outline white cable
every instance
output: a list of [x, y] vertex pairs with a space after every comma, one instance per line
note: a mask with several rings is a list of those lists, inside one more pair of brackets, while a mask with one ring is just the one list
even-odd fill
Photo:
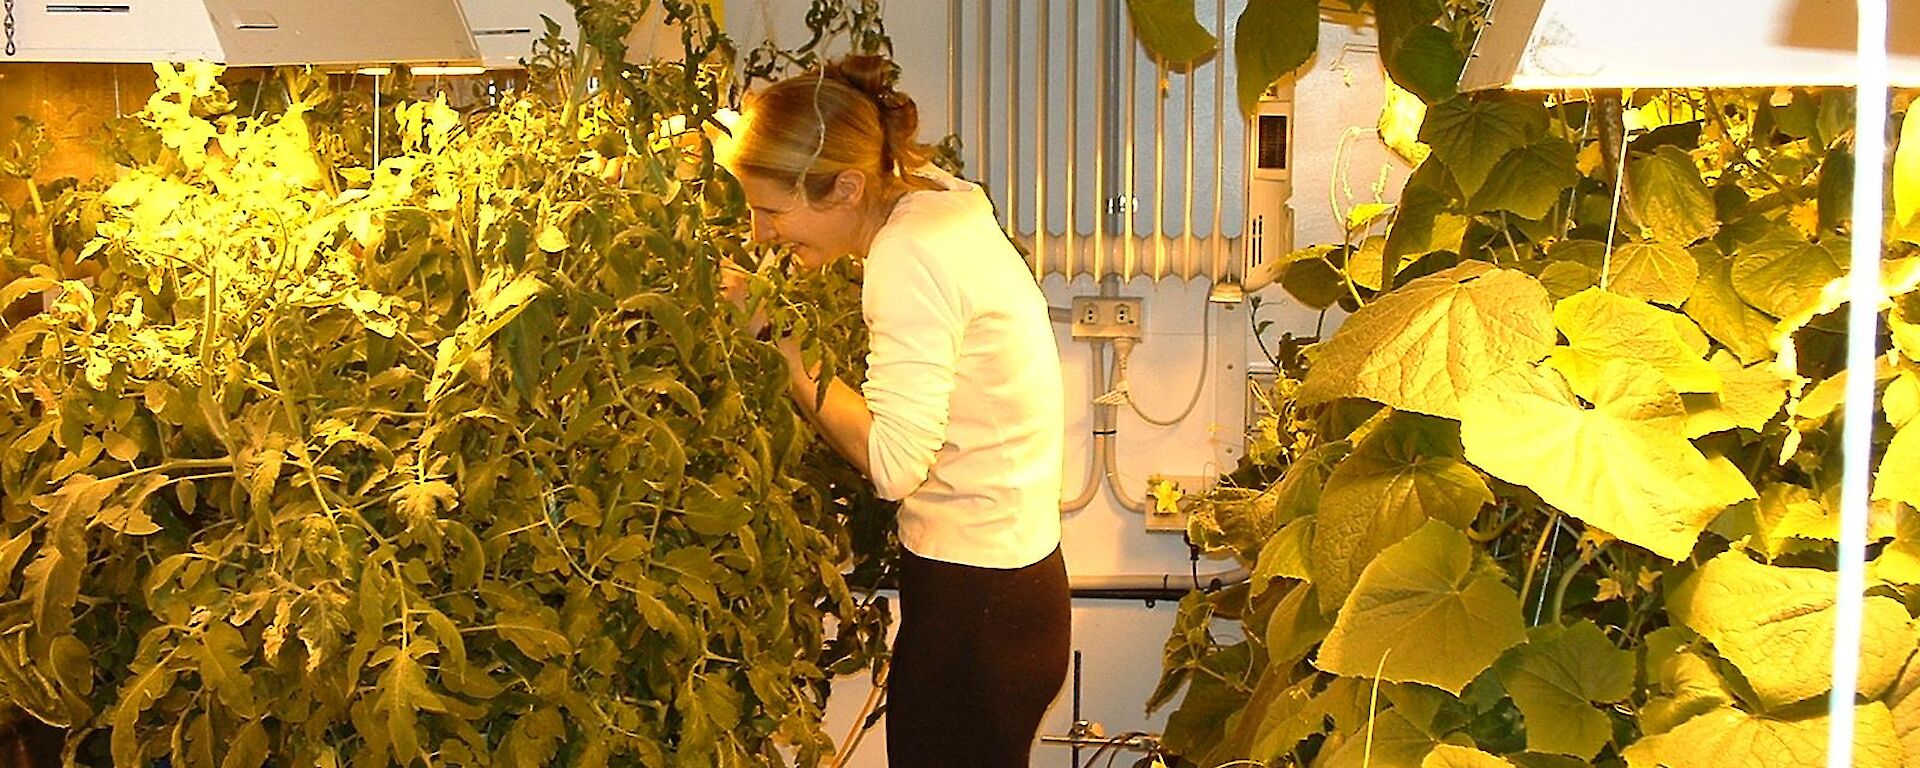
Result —
[[1830, 768], [1849, 768], [1853, 763], [1856, 694], [1862, 626], [1876, 376], [1878, 312], [1884, 295], [1880, 285], [1883, 195], [1888, 79], [1887, 0], [1859, 0], [1856, 103], [1854, 182], [1844, 418], [1841, 527], [1837, 559], [1836, 610], [1832, 657], [1832, 686], [1829, 697], [1830, 722], [1826, 765]]
[[[1205, 386], [1209, 378], [1208, 366], [1210, 361], [1212, 330], [1210, 326], [1210, 311], [1212, 302], [1203, 298], [1202, 329], [1202, 357], [1200, 362], [1199, 375], [1190, 398], [1181, 412], [1170, 420], [1157, 419], [1143, 411], [1136, 400], [1128, 396], [1126, 401], [1136, 415], [1147, 423], [1162, 427], [1170, 427], [1181, 423], [1193, 413], [1205, 390]], [[1126, 385], [1124, 361], [1121, 367], [1121, 377], [1115, 385], [1115, 389], [1120, 389]], [[1116, 352], [1118, 354], [1123, 348], [1117, 342], [1130, 340], [1116, 340]]]

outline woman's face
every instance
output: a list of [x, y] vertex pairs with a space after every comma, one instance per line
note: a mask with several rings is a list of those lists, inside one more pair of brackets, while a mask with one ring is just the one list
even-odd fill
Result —
[[809, 202], [794, 186], [746, 173], [740, 179], [752, 216], [753, 237], [757, 241], [791, 245], [803, 266], [815, 269], [856, 250], [855, 240], [859, 225], [859, 207], [838, 188], [826, 200]]

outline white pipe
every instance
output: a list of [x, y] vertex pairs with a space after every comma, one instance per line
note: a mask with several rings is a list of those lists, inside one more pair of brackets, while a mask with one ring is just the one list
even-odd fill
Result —
[[1854, 716], [1862, 628], [1869, 499], [1871, 444], [1874, 419], [1878, 315], [1881, 303], [1880, 270], [1888, 79], [1887, 28], [1887, 0], [1858, 0], [1858, 84], [1856, 92], [1855, 150], [1847, 362], [1844, 411], [1842, 500], [1831, 691], [1829, 695], [1830, 722], [1827, 761], [1828, 768], [1847, 768], [1853, 764]]
[[948, 64], [949, 72], [947, 93], [948, 101], [948, 134], [960, 135], [963, 94], [962, 62], [964, 45], [964, 20], [960, 0], [948, 0]]
[[[1097, 468], [1104, 465], [1105, 456], [1110, 449], [1109, 441], [1110, 435], [1104, 434], [1099, 415], [1100, 409], [1096, 407], [1092, 431], [1091, 452], [1080, 494], [1074, 498], [1061, 502], [1060, 511], [1064, 514], [1078, 511], [1087, 507], [1098, 494], [1102, 480]], [[1103, 391], [1106, 386], [1104, 372], [1101, 364], [1103, 340], [1094, 340], [1090, 345], [1093, 361], [1090, 367], [1092, 387], [1091, 391], [1097, 394]]]
[[[976, 81], [976, 91], [979, 107], [976, 114], [976, 156], [978, 163], [975, 173], [984, 187], [990, 189], [988, 179], [991, 172], [989, 95], [991, 91], [992, 2], [980, 1], [978, 69]], [[1003, 210], [1001, 215], [1008, 216], [1011, 212]], [[1011, 232], [1010, 222], [1005, 228]]]
[[[1020, 55], [1021, 44], [1020, 33], [1021, 10], [1018, 4], [1007, 5], [1007, 39], [1006, 116], [1004, 122], [1006, 130], [1006, 152], [1008, 160], [1005, 173], [1006, 189], [1005, 208], [1007, 219], [1007, 232], [1010, 238], [1018, 238], [1019, 176], [1020, 160], [1017, 117], [1020, 113], [1019, 95]], [[1036, 256], [1036, 275], [1043, 274], [1040, 265], [1044, 264], [1044, 259]]]
[[[1211, 262], [1208, 274], [1210, 280], [1219, 281], [1229, 274], [1225, 257], [1226, 251], [1222, 231], [1225, 167], [1225, 127], [1229, 119], [1238, 119], [1237, 103], [1231, 107], [1226, 103], [1224, 60], [1222, 55], [1216, 59], [1214, 74], [1214, 98], [1213, 102], [1214, 126], [1213, 206], [1210, 239]], [[1227, 38], [1225, 25], [1227, 12], [1225, 0], [1218, 0], [1215, 31], [1217, 40], [1224, 44]]]
[[[1168, 573], [1164, 574], [1119, 574], [1070, 577], [1070, 588], [1075, 591], [1086, 590], [1174, 590], [1191, 589], [1196, 578], [1192, 573]], [[1197, 579], [1202, 586], [1217, 584], [1224, 586], [1245, 581], [1251, 577], [1251, 572], [1243, 565], [1228, 570], [1199, 574]]]

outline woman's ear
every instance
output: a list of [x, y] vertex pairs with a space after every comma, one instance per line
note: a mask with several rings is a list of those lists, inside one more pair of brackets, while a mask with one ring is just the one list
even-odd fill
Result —
[[868, 182], [866, 174], [858, 169], [846, 169], [836, 175], [833, 190], [831, 202], [839, 204], [857, 205], [863, 201]]

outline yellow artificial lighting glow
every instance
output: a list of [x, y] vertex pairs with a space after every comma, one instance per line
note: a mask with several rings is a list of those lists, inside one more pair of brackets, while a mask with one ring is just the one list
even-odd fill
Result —
[[385, 76], [392, 74], [392, 68], [385, 66], [368, 66], [356, 69], [354, 74], [373, 76]]
[[484, 74], [487, 70], [484, 66], [464, 65], [432, 65], [428, 66], [417, 66], [410, 68], [413, 74], [421, 76], [463, 76]]

